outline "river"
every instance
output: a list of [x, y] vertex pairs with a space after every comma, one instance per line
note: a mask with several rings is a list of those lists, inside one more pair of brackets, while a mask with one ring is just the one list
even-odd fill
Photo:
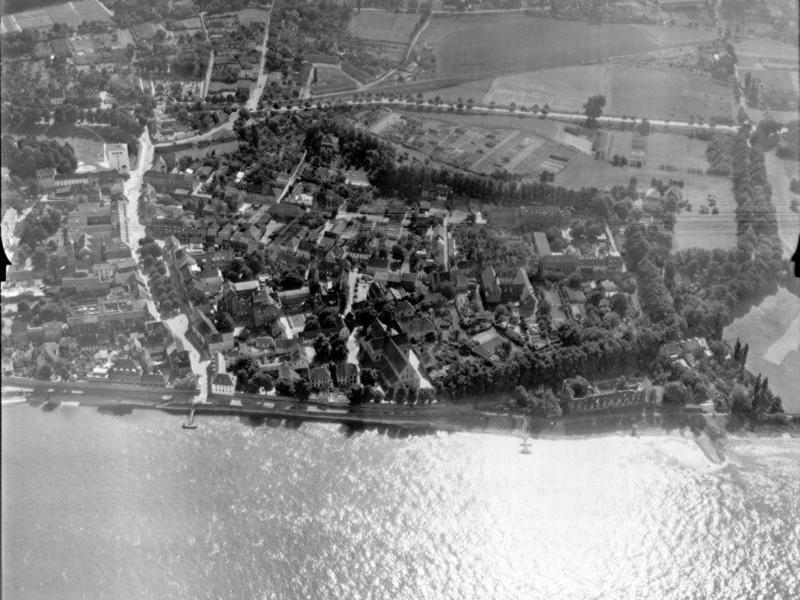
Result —
[[200, 418], [197, 431], [182, 430], [180, 418], [144, 410], [123, 417], [98, 414], [90, 409], [61, 407], [49, 413], [24, 405], [2, 407], [3, 541], [3, 598], [233, 599], [356, 598], [394, 599], [552, 599], [556, 598], [701, 599], [795, 598], [800, 596], [800, 442], [795, 438], [732, 438], [724, 465], [711, 465], [692, 440], [676, 435], [532, 441], [532, 454], [522, 455], [516, 438], [471, 434], [394, 438], [369, 432], [346, 436], [336, 426], [304, 425], [298, 430], [247, 425], [236, 419]]

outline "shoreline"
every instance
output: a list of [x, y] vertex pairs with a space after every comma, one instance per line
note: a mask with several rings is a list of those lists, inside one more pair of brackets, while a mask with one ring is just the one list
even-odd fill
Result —
[[193, 404], [189, 402], [160, 402], [128, 399], [116, 400], [85, 394], [53, 394], [46, 397], [21, 399], [13, 403], [4, 403], [3, 408], [24, 404], [49, 412], [60, 406], [80, 408], [93, 407], [99, 412], [115, 416], [125, 416], [137, 409], [153, 410], [188, 418], [191, 410], [198, 417], [237, 417], [251, 426], [278, 426], [298, 428], [305, 422], [335, 424], [345, 428], [345, 435], [371, 430], [394, 437], [443, 433], [464, 433], [547, 440], [589, 439], [602, 436], [633, 437], [663, 436], [678, 433], [685, 439], [692, 439], [712, 464], [725, 464], [725, 446], [729, 436], [760, 437], [800, 437], [800, 429], [795, 421], [783, 426], [773, 424], [753, 425], [744, 424], [732, 429], [729, 415], [710, 415], [678, 409], [651, 408], [564, 416], [557, 421], [541, 418], [530, 419], [527, 435], [522, 428], [524, 414], [487, 412], [467, 407], [445, 406], [425, 413], [409, 409], [393, 412], [362, 410], [353, 411], [345, 407], [333, 407], [329, 410], [298, 410], [309, 408], [303, 405], [288, 409], [284, 408], [206, 404]]

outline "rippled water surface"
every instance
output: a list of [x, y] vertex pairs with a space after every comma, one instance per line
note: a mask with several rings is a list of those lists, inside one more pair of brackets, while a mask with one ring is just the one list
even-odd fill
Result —
[[733, 439], [725, 466], [711, 465], [693, 442], [680, 436], [618, 437], [533, 442], [531, 455], [521, 455], [515, 438], [466, 434], [395, 439], [369, 432], [345, 437], [337, 427], [304, 425], [300, 430], [248, 426], [234, 419], [202, 419], [198, 430], [182, 431], [179, 418], [145, 411], [122, 417], [101, 415], [84, 408], [60, 408], [49, 414], [20, 404], [2, 409], [2, 474], [3, 598], [192, 598], [556, 599], [561, 598], [649, 599], [654, 598], [800, 598], [800, 442], [796, 439]]

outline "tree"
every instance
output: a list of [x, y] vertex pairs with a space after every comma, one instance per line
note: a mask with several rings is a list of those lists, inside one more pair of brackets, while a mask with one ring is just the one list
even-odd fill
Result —
[[233, 331], [235, 327], [235, 322], [232, 316], [228, 312], [223, 310], [216, 313], [215, 325], [220, 333], [229, 333]]
[[348, 399], [351, 405], [361, 405], [364, 401], [364, 389], [361, 385], [357, 384], [353, 384], [347, 394]]
[[336, 362], [346, 361], [349, 353], [346, 341], [337, 335], [331, 337], [330, 352], [330, 360]]
[[313, 344], [315, 352], [314, 360], [318, 363], [327, 363], [331, 357], [331, 345], [328, 339], [322, 335], [318, 335]]
[[295, 392], [295, 386], [294, 381], [286, 378], [279, 378], [275, 384], [275, 388], [276, 392], [280, 395], [287, 396], [293, 396]]
[[34, 374], [34, 378], [40, 380], [50, 380], [52, 376], [53, 372], [51, 366], [48, 364], [41, 364], [36, 370]]
[[587, 117], [586, 122], [586, 127], [597, 127], [597, 119], [601, 116], [606, 103], [606, 99], [604, 95], [595, 95], [590, 97], [584, 105], [585, 113]]
[[370, 368], [360, 370], [360, 381], [362, 385], [375, 385], [378, 381], [378, 373], [374, 368]]
[[47, 268], [49, 261], [49, 256], [47, 252], [43, 246], [39, 245], [36, 249], [31, 256], [31, 260], [33, 267], [37, 270], [44, 270]]
[[663, 403], [668, 404], [683, 405], [691, 399], [691, 394], [685, 384], [681, 382], [670, 382], [665, 385], [662, 399]]
[[514, 391], [512, 397], [518, 406], [524, 407], [528, 407], [531, 401], [529, 393], [525, 387], [521, 385], [519, 385], [514, 388]]
[[302, 402], [306, 401], [309, 397], [312, 391], [309, 382], [304, 379], [299, 379], [295, 384], [294, 388], [294, 393], [297, 398]]
[[746, 388], [740, 384], [736, 384], [733, 388], [730, 398], [730, 409], [732, 413], [742, 415], [749, 415], [752, 411], [753, 407], [752, 403], [752, 399]]
[[398, 262], [403, 262], [406, 257], [406, 253], [402, 246], [397, 244], [392, 247], [392, 258]]

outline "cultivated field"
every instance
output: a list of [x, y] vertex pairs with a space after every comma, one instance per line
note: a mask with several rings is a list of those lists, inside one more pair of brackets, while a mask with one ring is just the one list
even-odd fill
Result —
[[390, 140], [423, 153], [434, 160], [477, 173], [491, 173], [500, 169], [525, 176], [536, 177], [544, 169], [556, 172], [565, 167], [578, 152], [557, 141], [560, 130], [557, 124], [538, 129], [517, 127], [517, 121], [512, 118], [504, 118], [446, 114], [427, 116], [405, 113], [384, 117], [371, 130]]
[[714, 32], [652, 27], [645, 29], [639, 26], [623, 24], [590, 25], [585, 23], [535, 18], [516, 13], [509, 15], [435, 17], [420, 39], [420, 43], [433, 46], [436, 58], [436, 76], [440, 78], [463, 77], [484, 78], [505, 72], [533, 70], [593, 62], [613, 57], [650, 51], [666, 46], [707, 41], [714, 38]]
[[350, 33], [359, 38], [367, 40], [383, 41], [401, 43], [406, 43], [410, 41], [412, 31], [420, 19], [420, 15], [416, 14], [386, 12], [382, 11], [368, 11], [364, 10], [355, 14], [350, 21], [349, 28]]
[[4, 34], [8, 32], [37, 29], [50, 29], [57, 23], [69, 25], [72, 29], [85, 22], [94, 21], [111, 21], [111, 16], [97, 0], [76, 0], [74, 1], [35, 10], [27, 11], [5, 16], [0, 19], [0, 33]]
[[800, 369], [795, 368], [800, 362], [800, 299], [782, 287], [776, 294], [769, 297], [725, 328], [723, 335], [726, 340], [734, 341], [737, 337], [750, 346], [747, 362], [747, 366], [752, 372], [761, 373], [769, 379], [771, 389], [782, 398], [784, 409], [791, 413], [800, 413]]
[[519, 106], [548, 105], [554, 110], [581, 112], [588, 96], [601, 93], [608, 99], [604, 114], [619, 116], [634, 116], [675, 120], [721, 116], [730, 117], [732, 112], [732, 92], [730, 87], [706, 78], [673, 71], [646, 69], [614, 64], [591, 66], [575, 66], [516, 74], [466, 84], [429, 93], [449, 99], [453, 97], [470, 98], [483, 104], [494, 102], [501, 106], [514, 102]]
[[735, 48], [740, 68], [745, 69], [774, 67], [797, 68], [798, 60], [797, 47], [766, 39], [749, 39], [735, 44]]
[[331, 93], [336, 92], [354, 89], [358, 88], [358, 82], [354, 79], [345, 73], [340, 68], [333, 66], [318, 65], [315, 67], [316, 77], [316, 81], [312, 83], [311, 88], [312, 93], [317, 94]]

